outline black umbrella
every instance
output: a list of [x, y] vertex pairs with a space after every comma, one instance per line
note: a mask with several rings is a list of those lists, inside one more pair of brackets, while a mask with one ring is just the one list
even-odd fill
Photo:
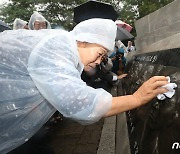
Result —
[[0, 32], [1, 32], [5, 30], [10, 30], [11, 29], [7, 24], [0, 20]]
[[80, 23], [82, 21], [93, 18], [99, 18], [112, 19], [113, 21], [117, 20], [118, 15], [116, 11], [114, 10], [113, 6], [107, 3], [104, 3], [96, 1], [89, 1], [87, 2], [82, 4], [74, 8], [74, 22], [76, 23]]

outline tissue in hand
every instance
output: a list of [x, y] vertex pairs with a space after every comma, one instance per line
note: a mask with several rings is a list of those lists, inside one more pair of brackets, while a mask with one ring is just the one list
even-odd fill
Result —
[[174, 87], [175, 88], [178, 86], [174, 83], [170, 83], [170, 78], [168, 75], [167, 79], [168, 77], [168, 81], [169, 83], [164, 86], [161, 86], [167, 89], [169, 91], [167, 92], [166, 93], [157, 95], [157, 98], [160, 100], [164, 100], [166, 97], [171, 98], [175, 93]]

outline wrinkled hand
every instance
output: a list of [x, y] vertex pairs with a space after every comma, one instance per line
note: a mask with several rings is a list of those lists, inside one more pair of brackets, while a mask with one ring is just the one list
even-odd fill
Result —
[[159, 94], [160, 94], [164, 93], [168, 91], [167, 89], [162, 87], [163, 86], [167, 84], [168, 84], [168, 79], [164, 76], [155, 76], [151, 78], [145, 82], [143, 84], [133, 95], [134, 96], [136, 101], [138, 101], [136, 102], [141, 104], [139, 105], [141, 105], [145, 104], [151, 100]]

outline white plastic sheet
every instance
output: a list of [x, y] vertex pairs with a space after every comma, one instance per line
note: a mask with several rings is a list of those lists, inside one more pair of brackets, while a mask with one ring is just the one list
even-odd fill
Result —
[[[27, 141], [34, 134], [35, 134], [50, 117], [56, 111], [52, 105], [47, 102], [38, 91], [27, 70], [27, 63], [31, 50], [34, 45], [38, 40], [41, 35], [42, 38], [44, 34], [38, 35], [38, 33], [36, 37], [31, 37], [29, 32], [27, 33], [25, 32], [26, 30], [18, 30], [14, 31], [7, 31], [0, 34], [0, 153], [2, 154], [8, 152]], [[26, 33], [26, 37], [22, 36], [22, 31]]]
[[14, 30], [20, 29], [24, 29], [24, 26], [28, 24], [29, 23], [21, 19], [17, 18], [14, 20], [13, 27]]
[[1, 89], [0, 94], [0, 153], [5, 153], [20, 145], [29, 139], [50, 117], [57, 109], [66, 117], [73, 119], [83, 124], [89, 124], [97, 121], [110, 109], [112, 101], [112, 95], [102, 89], [94, 89], [88, 86], [82, 81], [80, 77], [83, 67], [80, 61], [77, 49], [76, 42], [70, 33], [60, 30], [49, 30], [44, 30], [35, 31], [27, 30], [21, 30], [7, 31], [0, 34], [0, 85]]
[[57, 33], [52, 34], [43, 39], [33, 50], [29, 58], [28, 66], [28, 70], [34, 82], [42, 95], [64, 116], [75, 120], [82, 124], [88, 124], [96, 122], [110, 109], [112, 101], [112, 97], [109, 93], [102, 89], [95, 89], [86, 85], [86, 83], [81, 79], [81, 75], [83, 68], [77, 49], [77, 45], [76, 41], [70, 33], [62, 30]]

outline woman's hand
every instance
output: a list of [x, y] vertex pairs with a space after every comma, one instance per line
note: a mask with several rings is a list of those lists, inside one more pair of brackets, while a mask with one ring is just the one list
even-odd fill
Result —
[[164, 76], [154, 76], [142, 84], [142, 85], [133, 95], [129, 95], [114, 97], [113, 98], [112, 102], [112, 106], [110, 110], [104, 115], [106, 116], [110, 116], [118, 114], [132, 109], [136, 108], [149, 102], [150, 101], [159, 94], [160, 94], [164, 93], [168, 91], [167, 89], [162, 87], [163, 86], [167, 84], [168, 84], [168, 79]]
[[127, 76], [127, 74], [120, 74], [122, 75], [118, 75], [117, 78], [117, 79], [121, 79]]
[[145, 104], [151, 100], [159, 94], [160, 94], [164, 93], [168, 91], [167, 89], [162, 87], [163, 86], [167, 84], [168, 84], [168, 79], [164, 76], [155, 76], [151, 78], [145, 82], [143, 84], [133, 95], [134, 97], [137, 101], [137, 103], [141, 103], [138, 105], [141, 105]]

